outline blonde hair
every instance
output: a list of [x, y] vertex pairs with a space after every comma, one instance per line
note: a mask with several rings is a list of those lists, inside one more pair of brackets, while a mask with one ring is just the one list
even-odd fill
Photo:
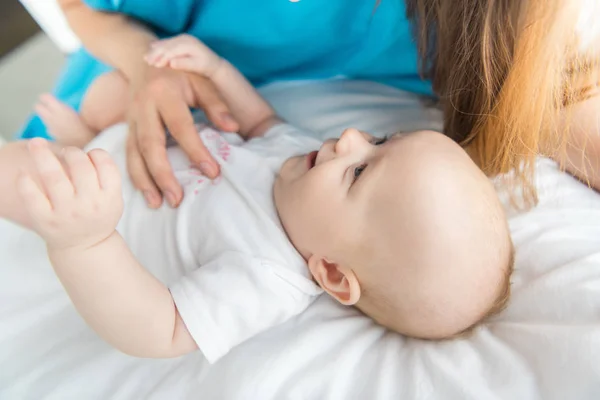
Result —
[[557, 158], [566, 153], [568, 130], [560, 126], [561, 111], [565, 106], [588, 98], [597, 86], [598, 63], [578, 55], [575, 28], [582, 9], [579, 0], [522, 1], [517, 0], [406, 0], [408, 17], [413, 21], [419, 48], [421, 74], [426, 78], [432, 79], [434, 90], [439, 97], [444, 113], [444, 129], [446, 134], [464, 146], [477, 164], [489, 176], [514, 171], [515, 185], [522, 188], [526, 207], [536, 204], [537, 196], [533, 182], [536, 156], [541, 153]]

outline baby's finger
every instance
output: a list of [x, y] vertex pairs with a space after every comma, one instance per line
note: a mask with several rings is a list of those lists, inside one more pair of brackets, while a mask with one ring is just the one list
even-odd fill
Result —
[[151, 43], [151, 49], [155, 50], [160, 49], [165, 50], [171, 47], [175, 44], [179, 42], [183, 36], [179, 36], [162, 39], [155, 42]]
[[95, 168], [89, 157], [80, 149], [73, 147], [65, 148], [64, 157], [65, 161], [68, 167], [68, 171], [73, 184], [75, 193], [77, 196], [88, 195], [93, 195], [98, 192], [100, 186]]
[[159, 50], [163, 53], [165, 58], [173, 58], [177, 57], [188, 56], [198, 49], [205, 46], [195, 38], [187, 35], [182, 35], [174, 38], [163, 40], [153, 47], [153, 50]]
[[110, 192], [119, 191], [121, 190], [121, 176], [118, 168], [108, 153], [99, 149], [89, 151], [88, 156], [96, 170], [98, 181], [102, 190]]
[[186, 57], [191, 57], [199, 52], [199, 46], [203, 46], [199, 43], [196, 45], [188, 41], [183, 41], [173, 43], [173, 45], [166, 49], [164, 58], [170, 60]]
[[145, 59], [148, 64], [153, 66], [157, 66], [157, 65], [162, 59], [165, 53], [164, 49], [160, 48], [153, 48], [147, 55], [146, 53]]
[[169, 62], [169, 59], [167, 55], [165, 54], [163, 54], [153, 65], [154, 67], [159, 68], [163, 68], [167, 66]]
[[39, 221], [52, 212], [52, 207], [47, 197], [35, 182], [31, 176], [23, 173], [17, 180], [17, 190], [23, 202], [28, 213], [34, 221]]
[[40, 177], [44, 189], [54, 209], [72, 197], [74, 192], [73, 186], [63, 168], [60, 162], [48, 146], [46, 141], [42, 139], [37, 138], [29, 141], [28, 148]]
[[197, 63], [192, 60], [191, 58], [187, 57], [182, 57], [178, 58], [175, 58], [170, 60], [169, 65], [170, 68], [177, 70], [192, 72], [197, 68]]

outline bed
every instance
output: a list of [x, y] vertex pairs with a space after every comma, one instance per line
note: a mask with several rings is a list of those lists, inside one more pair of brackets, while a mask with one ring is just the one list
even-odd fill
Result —
[[[524, 214], [507, 208], [516, 251], [516, 270], [512, 281], [513, 295], [508, 309], [467, 338], [442, 343], [408, 339], [384, 330], [354, 310], [340, 307], [324, 295], [301, 315], [241, 345], [212, 367], [197, 353], [173, 360], [136, 359], [119, 353], [101, 341], [79, 318], [52, 272], [41, 239], [5, 221], [0, 221], [0, 399], [263, 399], [599, 399], [600, 390], [600, 195], [558, 170], [552, 161], [539, 159], [537, 183], [540, 193], [540, 206]], [[327, 137], [338, 135], [344, 127], [353, 126], [376, 133], [423, 128], [440, 129], [439, 112], [423, 107], [420, 100], [397, 90], [368, 82], [340, 81], [281, 83], [263, 88], [263, 93], [288, 120]]]
[[[51, 269], [41, 239], [5, 221], [0, 221], [0, 400], [45, 399], [266, 399], [600, 399], [600, 195], [558, 170], [552, 161], [539, 159], [537, 185], [540, 191], [540, 205], [525, 214], [507, 208], [511, 231], [516, 249], [516, 268], [512, 285], [513, 295], [508, 309], [468, 338], [439, 343], [408, 339], [386, 331], [351, 309], [340, 307], [324, 295], [303, 314], [241, 345], [212, 367], [198, 353], [172, 360], [144, 360], [125, 356], [107, 346], [88, 328], [74, 310]], [[323, 138], [337, 136], [344, 127], [352, 126], [375, 133], [426, 128], [441, 129], [439, 112], [425, 107], [418, 98], [374, 83], [339, 81], [280, 83], [262, 88], [262, 92], [289, 121], [313, 131]], [[25, 6], [64, 52], [74, 51], [79, 44], [56, 7], [56, 0], [21, 0]]]

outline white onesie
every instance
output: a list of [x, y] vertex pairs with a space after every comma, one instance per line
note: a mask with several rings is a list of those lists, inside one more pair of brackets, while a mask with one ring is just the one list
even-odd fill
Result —
[[[184, 200], [176, 210], [165, 206], [158, 210], [148, 210], [141, 193], [135, 191], [128, 180], [124, 179], [125, 211], [117, 229], [123, 236], [142, 265], [168, 285], [185, 325], [209, 362], [215, 362], [235, 346], [301, 312], [321, 293], [321, 289], [313, 282], [305, 262], [289, 241], [280, 223], [273, 201], [273, 183], [282, 164], [287, 158], [317, 149], [321, 142], [287, 124], [281, 124], [271, 129], [265, 136], [245, 142], [236, 134], [223, 134], [205, 127], [199, 131], [203, 141], [221, 166], [221, 177], [212, 182], [192, 168], [186, 155], [177, 147], [168, 149], [169, 160], [185, 192]], [[124, 125], [118, 125], [107, 132], [90, 147], [102, 147], [111, 153], [125, 175]]]

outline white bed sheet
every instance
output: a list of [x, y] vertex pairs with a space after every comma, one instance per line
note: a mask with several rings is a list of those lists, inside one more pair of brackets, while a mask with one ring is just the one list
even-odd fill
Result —
[[[302, 315], [243, 344], [211, 367], [199, 353], [172, 360], [141, 360], [122, 355], [103, 343], [79, 318], [52, 272], [42, 243], [35, 235], [0, 220], [0, 399], [295, 399], [600, 399], [600, 195], [558, 171], [552, 162], [540, 159], [538, 181], [541, 197], [540, 205], [529, 213], [511, 213], [510, 226], [517, 251], [512, 300], [507, 310], [469, 338], [439, 343], [402, 338], [381, 328], [351, 309], [338, 306], [324, 295]], [[327, 136], [338, 135], [344, 127], [353, 126], [379, 133], [423, 127], [439, 128], [439, 113], [423, 109], [415, 99], [400, 92], [374, 84], [336, 81], [323, 83], [278, 84], [265, 88], [263, 92], [289, 120]]]

